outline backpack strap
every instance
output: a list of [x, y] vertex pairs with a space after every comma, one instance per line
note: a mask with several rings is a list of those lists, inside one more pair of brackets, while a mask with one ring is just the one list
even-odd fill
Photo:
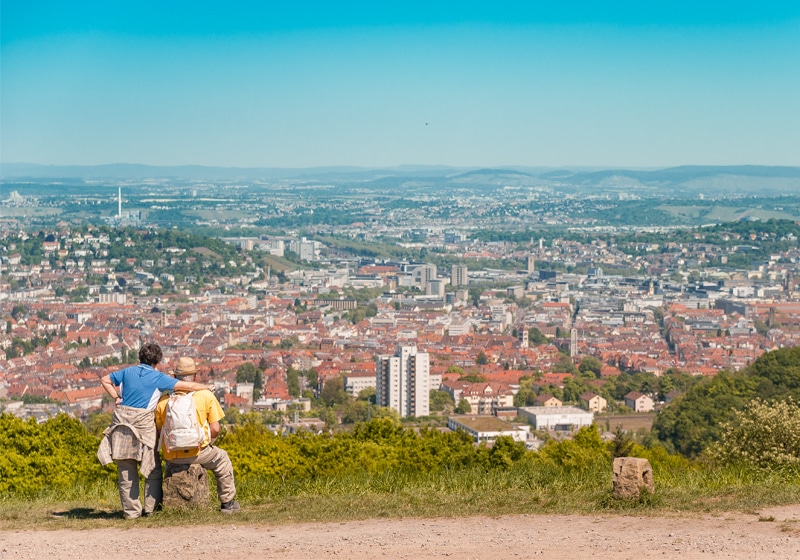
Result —
[[156, 449], [156, 452], [159, 453], [161, 452], [164, 434], [166, 421], [165, 421], [161, 428], [159, 432], [159, 436]]
[[170, 398], [168, 398], [165, 406], [164, 415], [164, 421], [159, 431], [159, 435], [156, 450], [156, 452], [160, 453], [162, 448], [164, 433], [166, 425], [168, 410], [170, 401], [172, 394], [170, 394]]

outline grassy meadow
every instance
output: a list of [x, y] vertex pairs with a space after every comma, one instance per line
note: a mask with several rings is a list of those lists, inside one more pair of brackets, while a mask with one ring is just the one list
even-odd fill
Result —
[[[800, 472], [796, 469], [756, 469], [741, 465], [716, 465], [668, 454], [660, 447], [649, 449], [636, 445], [627, 454], [648, 458], [653, 466], [656, 492], [633, 502], [612, 498], [611, 469], [614, 446], [601, 441], [595, 428], [582, 429], [573, 440], [549, 443], [536, 453], [508, 440], [493, 448], [477, 447], [461, 434], [442, 434], [434, 430], [417, 434], [385, 420], [374, 420], [349, 434], [277, 437], [258, 426], [242, 427], [219, 444], [230, 453], [236, 471], [238, 496], [244, 510], [237, 516], [222, 516], [215, 501], [207, 509], [166, 511], [132, 522], [122, 520], [113, 466], [99, 468], [92, 454], [97, 440], [71, 419], [50, 420], [56, 425], [45, 428], [0, 415], [5, 429], [0, 439], [11, 440], [25, 456], [8, 453], [0, 462], [0, 530], [178, 525], [216, 523], [254, 523], [275, 524], [353, 520], [375, 518], [490, 516], [525, 514], [626, 514], [671, 516], [734, 511], [756, 513], [763, 507], [800, 503]], [[26, 483], [26, 477], [38, 477], [38, 483]], [[210, 491], [213, 497], [214, 481], [210, 475]], [[67, 445], [72, 455], [61, 455]]]

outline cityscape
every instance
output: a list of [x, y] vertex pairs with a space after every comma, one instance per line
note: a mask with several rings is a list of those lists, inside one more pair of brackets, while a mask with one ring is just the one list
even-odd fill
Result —
[[[67, 194], [53, 194], [53, 179], [5, 179], [0, 257], [4, 360], [0, 361], [2, 405], [7, 412], [44, 419], [61, 410], [86, 420], [110, 408], [98, 379], [129, 361], [143, 341], [156, 340], [165, 350], [165, 370], [179, 356], [193, 356], [231, 415], [256, 411], [277, 430], [341, 429], [387, 410], [413, 424], [453, 425], [450, 417], [502, 419], [489, 433], [475, 432], [476, 441], [490, 440], [508, 429], [532, 448], [595, 421], [606, 431], [620, 425], [647, 433], [658, 411], [700, 379], [744, 368], [769, 350], [797, 346], [800, 339], [800, 222], [795, 217], [800, 199], [785, 193], [800, 182], [796, 168], [748, 170], [751, 182], [783, 175], [783, 189], [762, 188], [758, 197], [725, 196], [692, 198], [677, 185], [669, 196], [623, 185], [619, 170], [590, 196], [564, 196], [569, 183], [511, 170], [460, 171], [455, 177], [470, 177], [469, 188], [458, 193], [436, 182], [454, 183], [453, 172], [415, 181], [419, 187], [392, 196], [391, 185], [411, 180], [400, 173], [365, 171], [359, 179], [323, 171], [322, 176], [239, 182], [162, 179], [115, 181], [57, 180]], [[538, 407], [557, 407], [561, 420], [531, 417]], [[698, 226], [694, 222], [728, 214], [737, 220]], [[623, 212], [633, 217], [622, 227], [609, 217]], [[630, 202], [659, 210], [635, 213]]]
[[461, 558], [799, 558], [800, 546], [800, 2], [583, 2], [371, 2], [3, 0], [0, 4], [0, 490], [0, 558], [130, 559], [131, 555], [290, 559]]

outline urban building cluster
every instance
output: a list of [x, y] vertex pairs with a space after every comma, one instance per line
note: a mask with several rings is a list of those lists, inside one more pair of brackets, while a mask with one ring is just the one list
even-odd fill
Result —
[[[0, 233], [0, 313], [4, 322], [0, 335], [0, 405], [6, 412], [43, 417], [59, 409], [82, 417], [106, 405], [98, 379], [128, 361], [144, 340], [154, 340], [164, 348], [166, 372], [180, 355], [192, 357], [201, 365], [201, 377], [214, 383], [226, 408], [308, 413], [311, 400], [302, 396], [314, 371], [318, 392], [328, 380], [341, 378], [344, 391], [353, 396], [374, 389], [376, 405], [391, 408], [404, 417], [430, 416], [432, 391], [446, 392], [464, 415], [452, 417], [449, 423], [484, 439], [506, 427], [480, 421], [480, 417], [525, 418], [535, 430], [582, 426], [613, 406], [647, 413], [675, 396], [633, 390], [615, 401], [603, 387], [612, 378], [641, 372], [657, 377], [676, 369], [699, 377], [745, 366], [770, 349], [800, 344], [799, 252], [797, 246], [744, 269], [726, 267], [728, 252], [700, 239], [692, 243], [643, 243], [632, 252], [607, 241], [557, 239], [547, 243], [478, 242], [461, 232], [444, 231], [432, 241], [460, 263], [511, 259], [525, 264], [515, 270], [373, 258], [334, 258], [323, 243], [292, 236], [226, 239], [235, 257], [201, 247], [162, 245], [154, 257], [121, 229], [93, 228], [78, 230], [65, 223], [37, 234], [5, 224]], [[287, 251], [317, 266], [278, 273], [258, 265], [258, 254], [283, 255]], [[600, 363], [594, 375], [584, 376], [579, 394], [553, 396], [576, 378], [575, 367], [588, 356]], [[244, 363], [255, 363], [263, 373], [261, 387], [237, 380], [236, 371]], [[537, 395], [532, 405], [515, 406], [515, 398], [526, 378], [532, 380]], [[299, 390], [291, 390], [287, 371], [299, 372]], [[49, 402], [23, 404], [25, 395]], [[515, 437], [526, 439], [530, 434], [513, 427]], [[27, 250], [35, 239], [37, 259]], [[371, 289], [374, 295], [366, 299], [356, 296]], [[120, 246], [134, 256], [118, 256]]]

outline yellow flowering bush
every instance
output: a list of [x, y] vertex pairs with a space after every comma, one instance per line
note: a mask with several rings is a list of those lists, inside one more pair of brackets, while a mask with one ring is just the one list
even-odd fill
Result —
[[722, 424], [721, 440], [709, 446], [709, 456], [718, 461], [725, 463], [742, 463], [762, 468], [800, 468], [800, 407], [790, 398], [784, 401], [769, 403], [759, 399], [753, 401], [740, 411], [735, 411], [733, 421]]
[[101, 479], [113, 476], [112, 470], [102, 467], [95, 456], [99, 440], [87, 432], [79, 420], [61, 414], [41, 424], [32, 419], [25, 421], [8, 414], [0, 414], [0, 494], [11, 494], [23, 496], [31, 496], [45, 489], [57, 490], [67, 488], [77, 483], [94, 482]]

